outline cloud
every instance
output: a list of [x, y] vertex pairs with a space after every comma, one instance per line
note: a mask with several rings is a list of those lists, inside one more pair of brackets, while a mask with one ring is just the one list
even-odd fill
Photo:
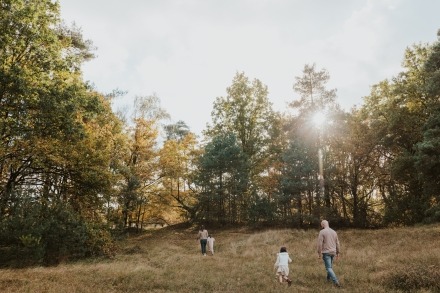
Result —
[[346, 108], [362, 102], [362, 96], [368, 95], [371, 85], [391, 76], [399, 71], [405, 47], [415, 42], [435, 39], [435, 34], [440, 25], [437, 13], [440, 9], [440, 2], [436, 0], [426, 0], [422, 4], [407, 0], [302, 1], [298, 0], [186, 0], [152, 1], [134, 0], [126, 1], [112, 0], [76, 1], [60, 0], [62, 17], [75, 22], [82, 28], [85, 37], [92, 40], [98, 48], [97, 58], [83, 66], [85, 78], [92, 81], [99, 91], [108, 92], [118, 88], [129, 92], [123, 103], [127, 103], [137, 95], [157, 94], [165, 108], [175, 121], [183, 120], [197, 133], [201, 133], [209, 119], [215, 97], [224, 96], [236, 72], [243, 71], [250, 79], [257, 78], [268, 86], [270, 99], [276, 110], [284, 111], [286, 103], [296, 98], [292, 88], [295, 76], [301, 75], [305, 63], [316, 63], [318, 68], [326, 68], [330, 74], [329, 88], [338, 88], [339, 102]]

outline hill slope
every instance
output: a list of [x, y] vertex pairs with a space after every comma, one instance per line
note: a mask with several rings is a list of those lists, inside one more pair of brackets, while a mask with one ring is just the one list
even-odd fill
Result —
[[[174, 229], [170, 227], [130, 239], [121, 244], [121, 251], [114, 259], [87, 261], [47, 268], [42, 267], [14, 270], [0, 270], [0, 292], [45, 292], [49, 293], [70, 292], [92, 292], [96, 293], [127, 292], [275, 292], [283, 291], [298, 292], [340, 292], [325, 280], [326, 273], [322, 261], [318, 259], [315, 250], [315, 243], [318, 230], [294, 230], [286, 229], [261, 231], [239, 230], [210, 231], [216, 239], [215, 256], [201, 256], [195, 229]], [[343, 230], [338, 232], [342, 248], [342, 257], [334, 264], [334, 269], [344, 287], [341, 291], [348, 292], [440, 292], [439, 280], [440, 276], [440, 225], [418, 227], [374, 230]], [[285, 245], [293, 260], [290, 276], [293, 281], [292, 288], [277, 283], [273, 266], [279, 247]]]

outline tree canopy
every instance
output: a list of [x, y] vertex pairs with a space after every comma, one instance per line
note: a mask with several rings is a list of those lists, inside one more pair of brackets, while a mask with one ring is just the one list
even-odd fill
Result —
[[[288, 112], [280, 113], [274, 110], [268, 97], [269, 89], [261, 80], [248, 78], [244, 72], [237, 72], [223, 97], [216, 97], [211, 115], [212, 120], [201, 139], [182, 121], [168, 123], [170, 118], [156, 95], [140, 95], [135, 98], [130, 117], [114, 113], [112, 98], [118, 91], [108, 95], [96, 91], [82, 76], [81, 65], [94, 56], [92, 42], [83, 39], [80, 28], [67, 26], [60, 20], [59, 3], [49, 0], [11, 0], [0, 2], [0, 245], [4, 249], [0, 261], [9, 262], [21, 254], [30, 262], [51, 264], [67, 259], [114, 254], [113, 236], [129, 231], [143, 231], [148, 224], [173, 224], [181, 222], [200, 222], [223, 225], [269, 225], [299, 227], [315, 226], [323, 217], [337, 225], [367, 228], [391, 225], [407, 225], [440, 221], [440, 77], [440, 42], [413, 45], [404, 51], [402, 72], [373, 85], [362, 106], [345, 112], [337, 103], [337, 90], [327, 88], [331, 73], [314, 65], [305, 65], [302, 74], [293, 80], [293, 99]], [[326, 116], [320, 125], [314, 124], [313, 117], [318, 112]]]

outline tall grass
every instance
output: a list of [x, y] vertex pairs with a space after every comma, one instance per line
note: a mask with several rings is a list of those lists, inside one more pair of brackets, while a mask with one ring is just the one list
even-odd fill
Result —
[[[202, 256], [196, 236], [196, 231], [192, 229], [174, 229], [170, 227], [133, 238], [120, 244], [120, 250], [114, 259], [85, 261], [46, 268], [40, 267], [13, 270], [9, 269], [0, 270], [0, 292], [36, 292], [59, 293], [91, 292], [96, 293], [131, 292], [289, 292], [440, 292], [440, 240], [440, 225], [376, 230], [342, 230], [338, 232], [342, 247], [342, 257], [334, 264], [334, 269], [343, 285], [342, 289], [335, 288], [326, 281], [326, 275], [322, 260], [319, 260], [315, 251], [315, 243], [318, 230], [292, 230], [288, 229], [257, 231], [243, 229], [219, 231], [208, 229], [216, 239], [214, 256]], [[281, 246], [286, 246], [293, 262], [290, 266], [290, 276], [293, 281], [292, 287], [277, 282], [273, 266], [277, 252]]]

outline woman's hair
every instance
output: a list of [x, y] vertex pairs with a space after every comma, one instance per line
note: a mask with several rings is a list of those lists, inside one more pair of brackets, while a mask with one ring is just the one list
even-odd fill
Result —
[[287, 252], [286, 246], [285, 248], [284, 246], [280, 248], [280, 252]]

